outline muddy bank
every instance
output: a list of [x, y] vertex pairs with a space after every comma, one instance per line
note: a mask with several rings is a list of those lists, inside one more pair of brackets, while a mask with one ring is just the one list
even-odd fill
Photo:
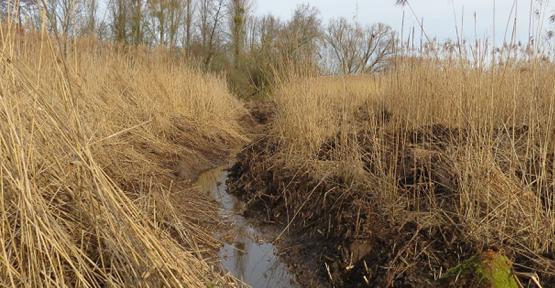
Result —
[[[373, 270], [375, 277], [367, 279], [379, 287], [388, 281], [385, 270], [378, 268], [386, 264], [386, 260], [391, 258], [396, 240], [406, 233], [387, 232], [386, 223], [380, 223], [380, 219], [366, 216], [373, 211], [366, 211], [367, 207], [357, 206], [350, 186], [341, 179], [313, 179], [309, 173], [299, 174], [276, 163], [275, 155], [279, 146], [265, 136], [249, 146], [239, 155], [237, 164], [232, 168], [228, 184], [231, 191], [247, 203], [248, 217], [261, 219], [287, 229], [280, 246], [285, 247], [284, 256], [289, 263], [295, 263], [295, 271], [303, 287], [354, 287], [361, 286], [367, 273], [360, 273], [361, 263], [365, 261], [369, 271]], [[362, 226], [373, 227], [373, 231], [364, 231], [364, 234], [353, 231]]]
[[[460, 185], [455, 162], [444, 154], [452, 154], [465, 143], [466, 131], [433, 124], [400, 134], [382, 135], [383, 146], [392, 148], [379, 150], [381, 159], [377, 161], [375, 137], [372, 131], [361, 131], [351, 136], [365, 152], [364, 169], [379, 176], [379, 169], [396, 169], [395, 179], [387, 181], [391, 188], [412, 197], [421, 197], [422, 201], [414, 201], [407, 207], [384, 207], [382, 196], [356, 181], [332, 174], [317, 178], [306, 167], [288, 168], [281, 157], [279, 141], [269, 136], [260, 137], [239, 154], [237, 164], [232, 168], [228, 182], [230, 191], [245, 202], [248, 217], [260, 219], [287, 229], [280, 243], [285, 258], [293, 266], [302, 287], [478, 287], [474, 277], [448, 277], [450, 269], [487, 250], [506, 254], [517, 263], [520, 274], [537, 273], [545, 287], [555, 287], [553, 259], [553, 254], [533, 255], [520, 253], [510, 248], [514, 243], [476, 241], [466, 235], [455, 212]], [[334, 161], [333, 150], [340, 136], [323, 143], [318, 156], [320, 161]], [[509, 133], [526, 140], [527, 127], [520, 127]], [[430, 218], [431, 212], [440, 209], [449, 215], [442, 219]], [[522, 283], [530, 283], [529, 287], [537, 287], [528, 276], [520, 277]], [[438, 199], [439, 207], [432, 207], [426, 198]], [[493, 131], [496, 140], [508, 132]], [[507, 169], [500, 159], [495, 169]], [[395, 219], [390, 215], [406, 215], [406, 219]], [[536, 159], [529, 159], [532, 170]], [[390, 209], [403, 209], [403, 214]], [[382, 179], [370, 179], [379, 184]], [[387, 166], [376, 166], [378, 162]], [[544, 259], [541, 264], [536, 259]]]

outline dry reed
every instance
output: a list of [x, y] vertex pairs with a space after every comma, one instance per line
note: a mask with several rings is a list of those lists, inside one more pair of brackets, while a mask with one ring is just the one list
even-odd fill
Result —
[[[555, 67], [548, 62], [534, 61], [477, 68], [464, 61], [401, 59], [388, 71], [380, 75], [343, 77], [314, 77], [285, 81], [276, 92], [277, 117], [270, 133], [280, 144], [277, 157], [297, 175], [309, 174], [316, 179], [331, 178], [342, 179], [350, 189], [340, 196], [343, 202], [346, 196], [355, 199], [357, 209], [372, 211], [380, 210], [383, 218], [397, 227], [404, 227], [408, 223], [416, 223], [418, 230], [454, 230], [457, 240], [479, 247], [498, 247], [512, 254], [517, 261], [529, 258], [540, 264], [534, 268], [554, 277], [555, 265], [541, 255], [553, 253], [555, 245], [554, 141], [555, 131]], [[424, 255], [429, 257], [420, 263], [429, 263], [440, 274], [446, 263], [429, 246], [419, 253], [401, 252], [388, 267], [399, 265], [398, 274], [413, 266], [413, 260]], [[288, 203], [294, 203], [294, 192], [289, 191]], [[354, 237], [363, 233], [357, 226]]]
[[20, 35], [18, 30], [8, 25], [0, 28], [0, 287], [208, 287], [233, 285], [234, 280], [223, 276], [203, 259], [203, 252], [218, 245], [203, 228], [217, 219], [216, 209], [204, 195], [177, 183], [179, 179], [171, 173], [188, 178], [213, 165], [216, 158], [225, 155], [231, 147], [245, 140], [237, 121], [244, 113], [242, 106], [230, 95], [223, 79], [193, 71], [160, 51], [138, 49], [124, 53], [91, 39], [75, 41], [65, 55], [58, 51], [59, 44], [47, 35]]

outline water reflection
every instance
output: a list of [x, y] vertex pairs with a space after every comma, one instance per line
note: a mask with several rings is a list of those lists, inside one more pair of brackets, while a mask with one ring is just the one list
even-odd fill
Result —
[[198, 186], [205, 191], [211, 193], [214, 198], [221, 205], [221, 216], [229, 219], [233, 224], [233, 239], [228, 243], [223, 246], [219, 253], [222, 265], [226, 269], [235, 276], [247, 284], [255, 288], [264, 288], [268, 287], [283, 288], [296, 287], [293, 283], [293, 278], [289, 273], [285, 264], [279, 261], [276, 249], [273, 244], [264, 241], [264, 236], [259, 230], [254, 227], [241, 215], [244, 208], [244, 204], [226, 191], [225, 182], [227, 178], [227, 172], [219, 169], [208, 172], [202, 175], [197, 182]]

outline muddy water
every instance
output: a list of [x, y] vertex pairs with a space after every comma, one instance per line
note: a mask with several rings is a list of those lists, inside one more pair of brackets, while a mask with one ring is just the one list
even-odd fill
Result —
[[220, 205], [221, 209], [220, 214], [225, 220], [230, 222], [233, 228], [231, 237], [221, 237], [225, 245], [220, 249], [219, 254], [222, 267], [236, 277], [254, 288], [281, 288], [296, 287], [293, 276], [289, 272], [285, 264], [281, 262], [278, 256], [276, 247], [271, 242], [272, 235], [265, 233], [255, 225], [243, 217], [244, 203], [226, 191], [227, 170], [220, 168], [205, 172], [198, 180], [197, 185], [212, 196]]

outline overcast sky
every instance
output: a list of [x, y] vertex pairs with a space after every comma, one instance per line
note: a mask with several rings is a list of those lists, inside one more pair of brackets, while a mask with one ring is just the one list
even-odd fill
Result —
[[[455, 23], [460, 23], [464, 12], [464, 30], [466, 38], [470, 40], [474, 40], [474, 13], [476, 13], [476, 29], [479, 38], [487, 37], [491, 39], [493, 35], [493, 27], [495, 22], [495, 36], [498, 43], [503, 41], [508, 21], [511, 17], [511, 27], [507, 36], [509, 41], [516, 10], [517, 22], [517, 40], [524, 41], [528, 40], [529, 30], [530, 0], [496, 0], [495, 19], [494, 17], [493, 0], [409, 0], [410, 4], [418, 18], [423, 18], [426, 32], [430, 37], [442, 40], [447, 38], [456, 39]], [[363, 23], [384, 22], [399, 31], [401, 27], [403, 10], [405, 10], [406, 27], [419, 27], [410, 9], [394, 5], [395, 0], [257, 0], [254, 8], [257, 15], [272, 14], [284, 19], [288, 19], [299, 4], [307, 3], [318, 8], [324, 20], [341, 17], [354, 18]], [[555, 1], [544, 1], [544, 23], [549, 14], [553, 14]], [[544, 31], [554, 27], [544, 24]], [[534, 10], [540, 10], [538, 5]]]

